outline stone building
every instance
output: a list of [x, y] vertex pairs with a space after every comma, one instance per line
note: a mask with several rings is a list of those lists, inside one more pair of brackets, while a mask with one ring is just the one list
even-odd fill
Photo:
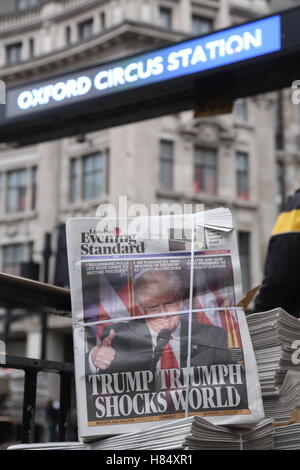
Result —
[[[108, 202], [117, 205], [119, 195], [127, 195], [129, 203], [204, 203], [207, 208], [225, 206], [231, 209], [238, 229], [243, 275], [244, 290], [261, 282], [267, 243], [277, 212], [286, 197], [298, 187], [300, 182], [300, 107], [292, 104], [289, 89], [236, 101], [233, 113], [209, 118], [195, 118], [193, 110], [83, 135], [79, 131], [77, 136], [24, 147], [0, 144], [0, 265], [3, 272], [20, 274], [20, 262], [32, 260], [40, 264], [40, 280], [43, 280], [43, 253], [45, 233], [52, 233], [52, 249], [55, 253], [59, 225], [71, 216], [93, 216], [100, 203]], [[0, 8], [0, 56], [1, 78], [8, 86], [15, 85], [96, 64], [198, 35], [266, 15], [281, 5], [265, 0], [2, 0]], [[38, 357], [40, 349], [40, 319], [29, 312], [22, 319], [12, 324], [9, 350], [20, 356]], [[70, 320], [52, 317], [49, 321], [48, 359], [70, 359], [71, 333]], [[51, 259], [50, 282], [54, 276], [55, 255]]]

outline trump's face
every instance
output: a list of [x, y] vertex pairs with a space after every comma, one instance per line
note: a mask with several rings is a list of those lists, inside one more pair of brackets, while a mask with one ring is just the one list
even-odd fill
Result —
[[[143, 314], [148, 315], [153, 315], [155, 314], [176, 312], [182, 310], [182, 300], [174, 300], [174, 293], [169, 293], [161, 294], [157, 293], [159, 294], [148, 296], [144, 296], [142, 304], [140, 306]], [[171, 333], [175, 331], [179, 323], [180, 319], [180, 315], [173, 315], [155, 317], [151, 317], [147, 319], [148, 326], [153, 330], [158, 333], [163, 329], [168, 329]]]

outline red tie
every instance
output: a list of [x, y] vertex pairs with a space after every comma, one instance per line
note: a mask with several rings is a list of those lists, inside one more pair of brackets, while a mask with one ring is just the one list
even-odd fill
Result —
[[174, 353], [169, 343], [162, 349], [161, 362], [161, 369], [178, 369], [179, 367]]
[[[169, 343], [163, 348], [162, 352], [161, 361], [161, 369], [179, 369], [178, 363], [174, 353]], [[169, 390], [170, 387], [170, 377], [168, 372], [166, 375], [166, 385]]]

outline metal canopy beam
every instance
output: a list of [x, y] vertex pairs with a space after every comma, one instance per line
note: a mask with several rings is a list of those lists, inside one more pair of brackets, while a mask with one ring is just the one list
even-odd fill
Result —
[[98, 130], [195, 108], [203, 101], [216, 98], [233, 100], [242, 97], [250, 96], [290, 86], [293, 81], [300, 78], [300, 6], [267, 17], [159, 49], [109, 63], [80, 70], [36, 82], [29, 83], [7, 90], [7, 105], [0, 107], [0, 142], [14, 142], [20, 145], [30, 144]]

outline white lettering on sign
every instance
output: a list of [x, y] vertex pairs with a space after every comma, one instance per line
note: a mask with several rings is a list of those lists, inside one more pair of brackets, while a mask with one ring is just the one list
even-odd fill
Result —
[[[221, 32], [209, 36], [205, 43], [205, 38], [201, 38], [185, 42], [185, 43], [163, 49], [155, 53], [148, 53], [127, 61], [123, 60], [110, 68], [98, 70], [94, 69], [89, 72], [89, 76], [84, 75], [67, 79], [67, 80], [60, 79], [56, 82], [35, 88], [21, 91], [17, 97], [17, 105], [19, 109], [24, 110], [45, 106], [50, 103], [61, 103], [69, 99], [86, 95], [93, 89], [94, 93], [112, 89], [137, 85], [143, 81], [149, 84], [153, 81], [162, 80], [215, 67], [247, 58], [246, 52], [251, 50], [251, 57], [256, 55], [252, 51], [264, 47], [263, 38], [263, 29], [258, 27], [249, 32], [249, 26], [245, 25], [244, 32], [241, 27], [233, 28], [235, 34], [228, 35], [228, 32]], [[238, 59], [231, 58], [236, 55]]]
[[34, 89], [31, 91], [23, 91], [18, 98], [18, 107], [24, 110], [34, 107], [44, 105], [49, 103], [50, 99], [52, 99], [57, 102], [60, 102], [68, 98], [80, 96], [86, 94], [92, 88], [92, 83], [89, 77], [83, 76], [74, 79], [70, 79], [65, 82], [61, 81], [54, 84], [47, 85], [38, 89]]
[[156, 57], [150, 58], [144, 63], [143, 61], [133, 62], [126, 66], [125, 68], [117, 67], [107, 70], [101, 71], [95, 76], [94, 83], [95, 88], [100, 91], [110, 88], [116, 87], [130, 83], [136, 82], [138, 80], [144, 80], [153, 76], [159, 75], [164, 72], [163, 57], [157, 55]]

